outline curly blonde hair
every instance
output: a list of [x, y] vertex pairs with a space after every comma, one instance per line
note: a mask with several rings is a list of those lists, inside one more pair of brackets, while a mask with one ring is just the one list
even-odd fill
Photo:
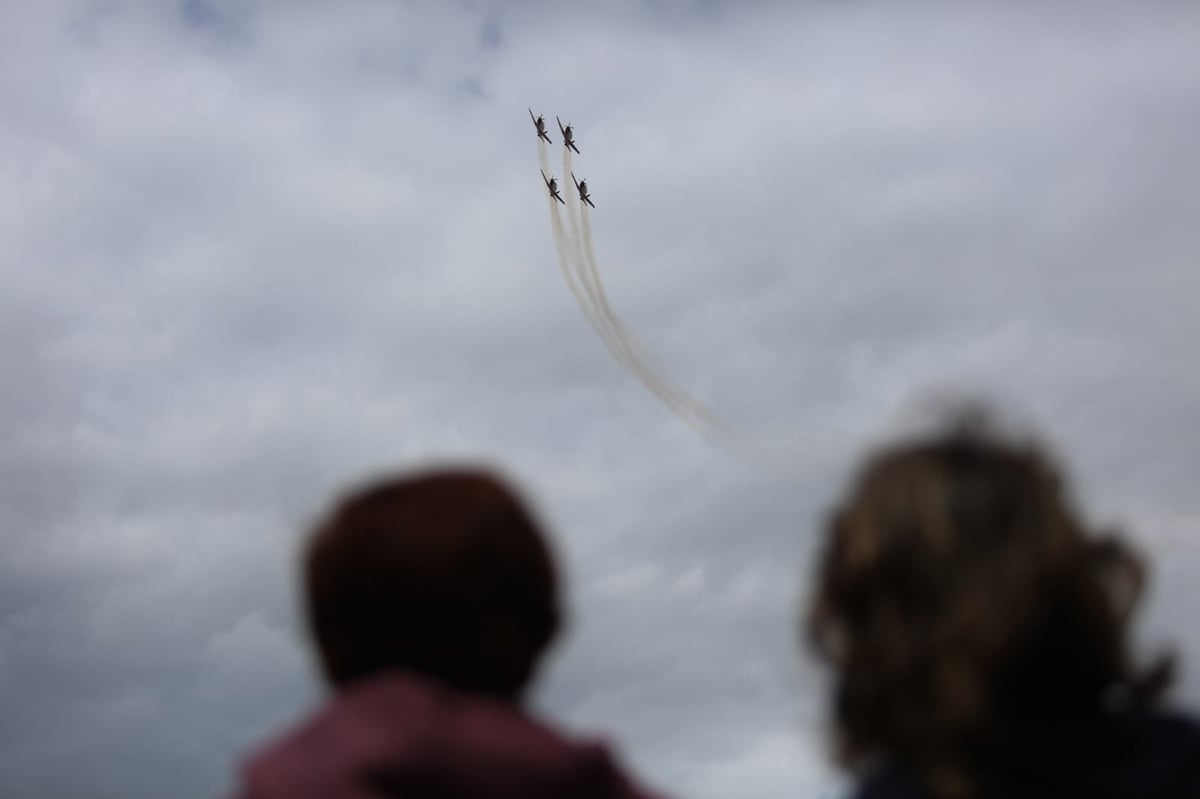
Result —
[[1021, 736], [1043, 722], [1099, 710], [1114, 696], [1143, 707], [1154, 703], [1171, 681], [1169, 657], [1142, 668], [1130, 656], [1127, 629], [1147, 578], [1142, 560], [1116, 533], [1090, 530], [1069, 502], [1064, 479], [1051, 458], [1034, 445], [1006, 441], [973, 416], [934, 436], [886, 448], [869, 458], [845, 499], [829, 518], [807, 621], [808, 639], [819, 657], [833, 668], [835, 685], [832, 711], [838, 758], [851, 769], [892, 762], [910, 768], [941, 799], [985, 796], [986, 773]]

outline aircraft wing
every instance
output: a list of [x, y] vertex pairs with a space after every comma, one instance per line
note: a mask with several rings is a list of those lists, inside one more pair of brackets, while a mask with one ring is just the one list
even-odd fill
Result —
[[545, 183], [548, 188], [550, 187], [550, 181], [542, 170], [539, 170], [541, 173], [543, 177]]
[[530, 107], [529, 112], [530, 116], [536, 127], [536, 119], [532, 112], [531, 108]]
[[562, 124], [560, 119], [556, 116], [556, 122], [557, 122], [560, 129], [560, 133], [565, 137], [565, 130]]

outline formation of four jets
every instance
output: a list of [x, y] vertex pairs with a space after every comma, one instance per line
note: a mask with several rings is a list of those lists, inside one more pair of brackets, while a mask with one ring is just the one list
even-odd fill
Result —
[[[563, 139], [564, 146], [578, 154], [579, 151], [574, 140], [572, 126], [568, 124], [564, 126], [561, 121], [556, 117]], [[586, 180], [577, 180], [572, 171], [571, 176], [579, 195], [580, 200], [589, 206], [595, 208], [588, 191]], [[531, 109], [528, 110], [535, 125], [538, 138], [552, 144], [545, 128], [545, 119], [540, 115], [535, 118]], [[565, 205], [565, 201], [560, 196], [556, 180], [553, 176], [548, 177], [543, 170], [542, 175], [551, 196]]]

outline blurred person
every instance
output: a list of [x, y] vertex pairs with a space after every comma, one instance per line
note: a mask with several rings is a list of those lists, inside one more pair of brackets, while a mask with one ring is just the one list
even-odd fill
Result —
[[1172, 672], [1170, 657], [1142, 663], [1131, 650], [1129, 626], [1146, 583], [1147, 566], [1117, 532], [1092, 528], [1072, 505], [1066, 480], [1049, 454], [1034, 444], [1004, 437], [974, 411], [943, 431], [885, 448], [868, 457], [845, 497], [828, 519], [807, 618], [807, 640], [834, 676], [831, 709], [836, 758], [855, 775], [857, 799], [1031, 799], [1035, 797], [1094, 799], [1158, 799], [1200, 796], [1200, 728], [1191, 717], [1163, 707]]
[[645, 799], [651, 797], [625, 777], [602, 743], [570, 740], [521, 708], [539, 662], [560, 628], [559, 580], [552, 554], [539, 526], [513, 490], [491, 473], [470, 469], [440, 469], [376, 483], [345, 498], [314, 531], [305, 556], [303, 573], [307, 619], [322, 671], [333, 693], [328, 705], [250, 758], [244, 769], [238, 799], [369, 799], [376, 797], [471, 799], [482, 797]]

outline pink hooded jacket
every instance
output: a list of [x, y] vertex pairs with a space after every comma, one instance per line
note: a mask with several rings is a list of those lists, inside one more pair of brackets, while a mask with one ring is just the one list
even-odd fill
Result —
[[488, 797], [540, 799], [661, 799], [637, 787], [621, 773], [603, 744], [571, 741], [529, 718], [514, 706], [485, 698], [455, 693], [422, 678], [404, 674], [393, 674], [360, 683], [335, 697], [328, 707], [248, 760], [236, 799], [481, 799]]

